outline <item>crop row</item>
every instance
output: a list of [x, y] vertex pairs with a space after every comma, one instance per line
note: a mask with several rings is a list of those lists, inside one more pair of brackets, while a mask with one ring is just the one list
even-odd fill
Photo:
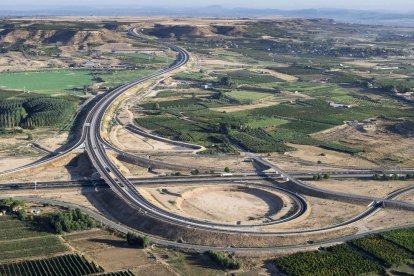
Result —
[[85, 258], [78, 255], [64, 255], [47, 259], [43, 259], [19, 262], [20, 263], [12, 263], [8, 264], [0, 265], [0, 275], [8, 275], [12, 276], [27, 275], [44, 275], [48, 276], [59, 275], [65, 276], [82, 275], [89, 275], [99, 273], [104, 271], [99, 267], [94, 264], [89, 262]]
[[405, 229], [388, 232], [381, 235], [374, 235], [359, 239], [343, 244], [326, 248], [322, 248], [317, 251], [305, 252], [298, 253], [275, 260], [275, 263], [280, 270], [287, 275], [355, 275], [377, 273], [381, 274], [385, 273], [385, 268], [400, 264], [413, 258], [414, 240], [414, 229]]
[[0, 242], [0, 260], [7, 260], [25, 257], [30, 257], [42, 255], [48, 255], [67, 251], [67, 249], [61, 242], [57, 237], [49, 235], [39, 237], [20, 240], [16, 240], [6, 241]]

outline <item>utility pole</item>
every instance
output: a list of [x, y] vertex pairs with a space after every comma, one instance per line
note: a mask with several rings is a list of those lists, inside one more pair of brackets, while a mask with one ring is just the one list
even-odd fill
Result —
[[37, 181], [35, 179], [34, 183], [35, 187], [35, 191], [37, 191]]

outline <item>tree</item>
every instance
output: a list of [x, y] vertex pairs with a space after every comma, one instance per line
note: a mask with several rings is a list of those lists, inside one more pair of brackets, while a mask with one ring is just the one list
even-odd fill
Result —
[[224, 170], [224, 172], [229, 173], [230, 172], [230, 168], [229, 167], [225, 167]]
[[21, 209], [17, 211], [16, 214], [18, 219], [22, 221], [26, 220], [27, 216], [26, 211], [23, 209]]
[[27, 140], [32, 141], [34, 138], [32, 133], [28, 133]]
[[143, 248], [146, 248], [149, 244], [149, 240], [147, 236], [142, 237], [137, 235], [134, 233], [128, 232], [127, 237], [126, 237], [128, 245], [135, 246], [139, 246]]
[[199, 174], [199, 170], [197, 169], [195, 169], [191, 171], [191, 174], [194, 175], [198, 175]]
[[329, 179], [330, 177], [330, 175], [328, 174], [324, 174], [323, 177], [323, 179]]
[[227, 86], [231, 86], [232, 84], [232, 78], [229, 76], [223, 76], [220, 80], [220, 85]]
[[158, 102], [156, 102], [155, 104], [154, 102], [153, 109], [156, 110], [160, 110], [160, 106]]

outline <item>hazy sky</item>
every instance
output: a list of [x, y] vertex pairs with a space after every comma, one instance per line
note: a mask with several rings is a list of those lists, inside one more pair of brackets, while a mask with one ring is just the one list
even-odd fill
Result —
[[[72, 0], [14, 0], [7, 3], [1, 3], [2, 8], [12, 8], [21, 9], [24, 7], [32, 8], [39, 7], [49, 7], [81, 5], [90, 6], [98, 5], [112, 6], [116, 5], [121, 7], [128, 6], [156, 6], [160, 5], [165, 6], [174, 6], [178, 7], [185, 6], [194, 6], [221, 5], [227, 7], [240, 7], [263, 8], [295, 9], [314, 8], [341, 8], [371, 10], [382, 10], [389, 11], [393, 10], [404, 11], [414, 11], [414, 0], [325, 0], [177, 0], [173, 1], [169, 0], [152, 0], [148, 1], [136, 0]], [[0, 0], [2, 2], [6, 0]]]

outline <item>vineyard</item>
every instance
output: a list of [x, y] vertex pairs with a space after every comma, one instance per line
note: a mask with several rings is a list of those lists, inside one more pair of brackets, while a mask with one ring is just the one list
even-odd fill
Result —
[[253, 152], [263, 153], [270, 152], [284, 152], [293, 150], [292, 148], [276, 140], [270, 135], [261, 129], [250, 129], [252, 130], [247, 130], [243, 132], [239, 131], [231, 131], [229, 134], [230, 139], [234, 141], [242, 147], [247, 150]]
[[33, 226], [24, 222], [8, 217], [0, 217], [0, 260], [4, 261], [16, 259], [24, 257], [45, 256], [53, 254], [65, 252], [67, 249], [61, 242], [58, 237], [55, 236], [42, 231], [37, 231], [32, 229]]
[[[0, 275], [20, 276], [21, 275], [56, 275], [69, 276], [80, 275], [78, 276], [95, 274], [103, 272], [103, 269], [93, 263], [78, 255], [65, 255], [46, 259], [33, 260], [0, 265]], [[121, 275], [131, 275], [129, 274], [118, 274]]]
[[323, 248], [317, 251], [299, 253], [277, 259], [275, 263], [280, 270], [288, 275], [341, 275], [378, 274], [383, 274], [387, 268], [404, 263], [409, 260], [413, 260], [414, 246], [414, 228], [408, 229], [396, 230], [352, 241], [348, 243], [327, 248]]

